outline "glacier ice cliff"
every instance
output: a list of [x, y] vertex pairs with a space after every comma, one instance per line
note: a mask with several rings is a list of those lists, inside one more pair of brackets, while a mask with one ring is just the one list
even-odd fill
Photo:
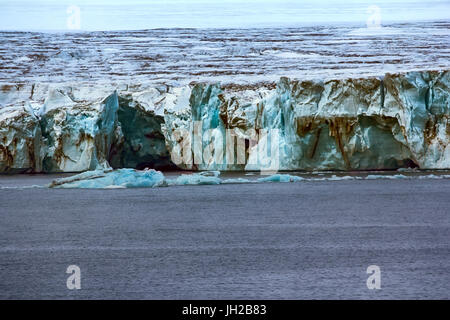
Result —
[[73, 100], [61, 90], [49, 90], [49, 92], [42, 105], [27, 102], [23, 105], [15, 105], [0, 109], [1, 116], [0, 121], [0, 171], [7, 171], [18, 172], [22, 171], [41, 172], [75, 172], [105, 168], [109, 168], [109, 155], [114, 145], [121, 133], [117, 120], [118, 98], [117, 93], [113, 93], [105, 98], [94, 102], [78, 102]]
[[0, 172], [80, 172], [90, 170], [117, 168], [176, 168], [192, 170], [269, 170], [367, 170], [415, 167], [423, 169], [450, 169], [450, 78], [448, 70], [438, 71], [417, 71], [384, 75], [381, 79], [376, 77], [326, 80], [297, 80], [282, 78], [274, 85], [221, 86], [217, 83], [200, 83], [182, 87], [131, 85], [76, 86], [64, 85], [3, 85], [0, 89]]
[[0, 172], [10, 171], [15, 172], [30, 170], [41, 171], [41, 161], [39, 160], [41, 151], [40, 146], [40, 142], [42, 138], [42, 134], [39, 121], [32, 111], [24, 106], [13, 106], [0, 109]]
[[109, 155], [113, 147], [113, 143], [121, 134], [120, 129], [117, 125], [118, 95], [114, 93], [102, 100], [94, 103], [76, 103], [67, 96], [56, 90], [52, 90], [45, 101], [40, 118], [43, 148], [42, 161], [42, 171], [47, 172], [74, 172], [109, 167]]
[[[382, 79], [374, 78], [319, 81], [298, 81], [281, 78], [274, 90], [268, 92], [261, 91], [251, 99], [241, 99], [222, 90], [218, 84], [206, 85], [199, 84], [193, 88], [189, 107], [182, 112], [166, 113], [163, 129], [168, 147], [172, 152], [179, 145], [177, 133], [182, 129], [193, 132], [192, 124], [196, 121], [202, 123], [197, 129], [204, 140], [206, 130], [215, 131], [233, 141], [235, 136], [244, 140], [247, 163], [240, 164], [236, 161], [216, 161], [215, 156], [209, 157], [212, 162], [196, 161], [195, 147], [192, 161], [181, 165], [186, 169], [215, 170], [256, 170], [271, 167], [281, 170], [354, 170], [391, 169], [402, 167], [419, 167], [425, 169], [450, 168], [450, 151], [449, 142], [450, 134], [449, 115], [450, 93], [449, 88], [450, 80], [448, 71], [430, 71], [399, 74], [388, 74]], [[265, 140], [261, 138], [261, 131], [277, 130], [277, 154], [271, 154], [272, 147], [265, 147], [268, 161], [278, 161], [274, 166], [270, 164], [260, 165], [257, 160], [250, 163], [250, 159], [258, 157], [258, 149]], [[227, 142], [225, 148], [234, 145]]]

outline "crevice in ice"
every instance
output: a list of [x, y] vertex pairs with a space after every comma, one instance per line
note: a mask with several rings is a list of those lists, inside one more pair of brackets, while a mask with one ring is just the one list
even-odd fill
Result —
[[117, 115], [121, 131], [123, 135], [123, 139], [115, 142], [114, 148], [109, 157], [109, 163], [114, 168], [133, 168], [140, 169], [151, 168], [161, 170], [167, 170], [176, 168], [170, 160], [170, 155], [167, 150], [164, 137], [161, 130], [161, 125], [164, 121], [163, 117], [155, 114], [153, 110], [147, 110], [140, 104], [132, 99], [132, 97], [125, 95], [120, 95], [118, 100], [119, 104]]

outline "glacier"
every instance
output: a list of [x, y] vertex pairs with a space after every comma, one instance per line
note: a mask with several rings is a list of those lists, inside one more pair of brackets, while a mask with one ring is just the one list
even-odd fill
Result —
[[105, 168], [109, 167], [108, 156], [114, 147], [113, 143], [120, 134], [117, 130], [118, 97], [116, 91], [101, 101], [93, 103], [76, 103], [67, 96], [56, 90], [52, 90], [46, 99], [40, 117], [40, 122], [42, 133], [41, 150], [44, 151], [40, 157], [43, 172], [72, 172]]
[[[138, 169], [178, 169], [198, 171], [251, 171], [260, 170], [275, 173], [279, 170], [377, 170], [407, 168], [434, 169], [450, 169], [450, 79], [448, 70], [388, 73], [381, 77], [371, 77], [319, 80], [299, 80], [282, 77], [276, 84], [267, 85], [223, 86], [219, 83], [194, 83], [180, 87], [112, 84], [96, 85], [42, 84], [0, 86], [0, 172], [78, 172], [127, 168]], [[179, 184], [191, 182], [186, 177], [179, 180]]]

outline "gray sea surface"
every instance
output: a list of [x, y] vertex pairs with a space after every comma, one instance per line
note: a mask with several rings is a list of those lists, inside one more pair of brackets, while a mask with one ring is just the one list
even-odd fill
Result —
[[[150, 189], [125, 189], [107, 190], [27, 188], [22, 187], [47, 183], [56, 176], [34, 175], [0, 176], [0, 192], [0, 299], [298, 299], [450, 299], [450, 214], [449, 179], [421, 179], [330, 181], [223, 185], [213, 186], [186, 186]], [[81, 290], [69, 290], [66, 286], [68, 265], [78, 265], [81, 270]], [[381, 290], [369, 290], [366, 285], [368, 265], [378, 265], [381, 271]]]

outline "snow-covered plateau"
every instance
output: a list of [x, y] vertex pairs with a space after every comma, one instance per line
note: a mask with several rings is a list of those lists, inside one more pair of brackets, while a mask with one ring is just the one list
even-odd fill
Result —
[[187, 84], [182, 86], [128, 85], [13, 84], [0, 85], [0, 172], [78, 172], [116, 168], [174, 168], [194, 170], [244, 171], [249, 170], [376, 170], [415, 167], [422, 169], [450, 169], [450, 80], [449, 69], [385, 74], [382, 78], [369, 76], [330, 80], [295, 80], [283, 77], [274, 85], [223, 85], [213, 82]]

